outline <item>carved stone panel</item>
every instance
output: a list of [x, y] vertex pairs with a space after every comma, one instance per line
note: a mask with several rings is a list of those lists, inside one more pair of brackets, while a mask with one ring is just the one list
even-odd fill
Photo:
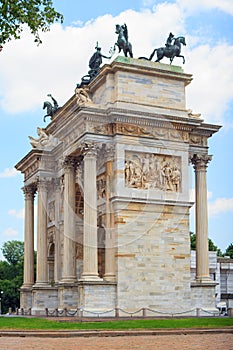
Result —
[[100, 175], [97, 178], [97, 199], [105, 198], [106, 194], [106, 177], [105, 173]]
[[126, 151], [125, 156], [125, 183], [126, 187], [142, 189], [154, 189], [166, 191], [177, 192], [181, 192], [181, 157], [162, 154], [150, 153], [145, 153]]

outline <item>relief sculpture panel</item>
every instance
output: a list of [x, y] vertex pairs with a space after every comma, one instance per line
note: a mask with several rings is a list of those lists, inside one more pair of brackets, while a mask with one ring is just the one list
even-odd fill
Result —
[[181, 192], [181, 157], [177, 156], [173, 156], [160, 154], [150, 153], [142, 153], [126, 151], [125, 156], [125, 183], [126, 187], [142, 189], [154, 189], [166, 191], [177, 192]]

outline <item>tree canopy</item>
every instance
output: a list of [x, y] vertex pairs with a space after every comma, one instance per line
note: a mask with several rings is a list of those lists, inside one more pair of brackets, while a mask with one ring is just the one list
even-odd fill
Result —
[[229, 258], [233, 259], [233, 243], [231, 243], [227, 248], [225, 254], [225, 255], [231, 257]]
[[[213, 241], [210, 238], [208, 239], [209, 251], [217, 251], [217, 256], [223, 256], [222, 251], [215, 245]], [[191, 248], [192, 250], [196, 250], [196, 234], [195, 234], [192, 232], [190, 232], [190, 240]]]
[[20, 241], [15, 240], [9, 241], [8, 241], [2, 244], [2, 253], [5, 258], [9, 264], [15, 265], [23, 258], [24, 250], [24, 243]]
[[21, 32], [23, 31], [23, 26], [26, 24], [35, 38], [35, 42], [39, 45], [41, 42], [39, 31], [45, 32], [49, 30], [51, 24], [58, 21], [63, 22], [63, 15], [58, 12], [54, 9], [52, 0], [0, 0], [0, 49], [7, 42], [14, 38], [15, 39], [20, 39]]

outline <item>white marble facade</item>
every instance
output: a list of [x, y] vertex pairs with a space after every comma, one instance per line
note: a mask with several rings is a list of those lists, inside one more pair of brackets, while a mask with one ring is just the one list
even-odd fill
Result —
[[[141, 307], [159, 310], [164, 313], [184, 311], [197, 307], [203, 292], [201, 307], [215, 305], [211, 298], [216, 284], [209, 278], [208, 255], [208, 225], [206, 177], [207, 165], [211, 158], [208, 154], [208, 138], [218, 131], [218, 126], [204, 124], [200, 117], [185, 108], [185, 87], [193, 78], [179, 67], [120, 57], [100, 70], [100, 74], [83, 90], [76, 89], [75, 94], [57, 113], [46, 128], [42, 130], [47, 142], [42, 142], [39, 134], [39, 138], [30, 137], [32, 149], [16, 166], [24, 175], [25, 213], [25, 251], [24, 282], [21, 288], [21, 308], [31, 308], [33, 314], [44, 314], [45, 308], [74, 309], [81, 308], [85, 311], [98, 312], [115, 309], [132, 311]], [[189, 211], [192, 205], [189, 199], [189, 170], [191, 162], [195, 168], [196, 179], [197, 277], [191, 282], [190, 264]], [[38, 210], [37, 225], [37, 272], [35, 281], [33, 269], [34, 228], [34, 204], [36, 196]]]

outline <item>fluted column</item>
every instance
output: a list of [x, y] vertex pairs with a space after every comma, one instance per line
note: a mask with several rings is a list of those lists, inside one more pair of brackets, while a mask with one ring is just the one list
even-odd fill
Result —
[[32, 287], [34, 283], [34, 204], [35, 190], [35, 186], [25, 186], [23, 189], [25, 197], [25, 213], [24, 236], [24, 276], [23, 287], [28, 288]]
[[97, 197], [96, 174], [96, 163], [97, 151], [94, 145], [85, 144], [84, 151], [84, 226], [83, 249], [83, 267], [82, 280], [94, 280], [99, 279], [98, 274], [98, 255], [97, 232]]
[[47, 249], [47, 182], [45, 178], [40, 178], [37, 183], [38, 197], [38, 207], [37, 230], [37, 269], [36, 284], [48, 284], [48, 273], [47, 254], [48, 256]]
[[75, 185], [76, 163], [76, 159], [73, 157], [66, 157], [64, 164], [64, 237], [63, 272], [62, 281], [68, 283], [73, 283], [76, 279], [76, 243], [75, 220]]
[[195, 172], [195, 184], [196, 218], [196, 281], [201, 282], [210, 281], [209, 270], [208, 242], [208, 218], [207, 195], [207, 188], [206, 175], [208, 162], [213, 158], [206, 154], [194, 154], [191, 159], [194, 166]]
[[56, 283], [60, 281], [61, 275], [61, 247], [60, 240], [61, 242], [60, 236], [60, 234], [61, 236], [59, 223], [60, 219], [60, 207], [61, 187], [61, 180], [62, 179], [58, 178], [54, 180], [55, 201], [55, 246], [54, 267], [54, 280]]
[[104, 279], [108, 281], [115, 281], [116, 277], [115, 266], [115, 243], [114, 222], [114, 213], [112, 207], [111, 201], [110, 200], [113, 189], [113, 169], [114, 147], [111, 145], [107, 145], [106, 150], [106, 224], [105, 247], [105, 272]]

